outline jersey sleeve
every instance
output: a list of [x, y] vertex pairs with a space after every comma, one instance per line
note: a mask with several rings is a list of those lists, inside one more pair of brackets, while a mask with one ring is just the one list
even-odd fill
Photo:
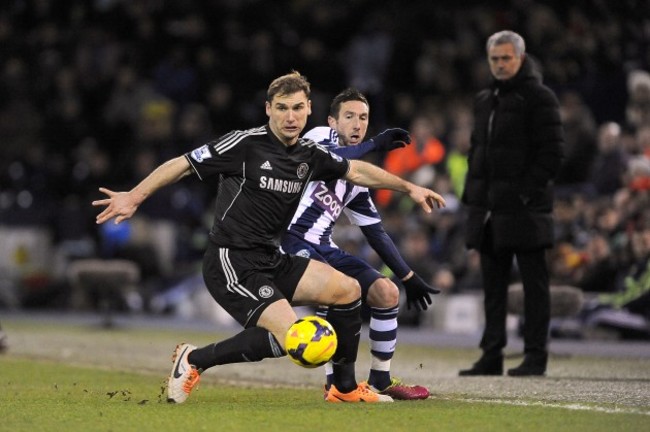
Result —
[[375, 149], [375, 145], [373, 141], [365, 141], [356, 145], [335, 147], [331, 149], [332, 152], [338, 155], [348, 159], [360, 159], [370, 152]]
[[382, 260], [393, 272], [399, 279], [403, 279], [410, 271], [410, 268], [402, 257], [393, 241], [383, 227], [381, 223], [364, 226], [361, 229], [369, 244]]
[[376, 224], [381, 222], [381, 218], [372, 200], [369, 192], [367, 188], [358, 186], [354, 186], [351, 195], [354, 197], [344, 206], [344, 212], [352, 224], [362, 227], [364, 226]]
[[319, 180], [326, 181], [326, 182], [342, 178], [346, 175], [349, 169], [349, 161], [331, 152], [324, 147], [317, 144], [314, 144], [312, 148], [312, 160], [314, 163], [314, 169], [312, 181]]
[[199, 178], [203, 181], [221, 174], [232, 175], [236, 175], [242, 172], [244, 156], [246, 145], [244, 140], [236, 140], [238, 131], [234, 131], [216, 140], [201, 146], [185, 154], [185, 156], [192, 168]]
[[320, 126], [314, 128], [309, 131], [303, 136], [305, 139], [309, 139], [330, 149], [339, 145], [339, 141], [337, 132], [333, 129], [329, 127], [324, 126]]
[[320, 126], [312, 129], [304, 135], [304, 138], [313, 140], [315, 142], [324, 146], [329, 150], [337, 155], [347, 159], [360, 159], [368, 153], [374, 151], [376, 147], [374, 142], [371, 140], [367, 141], [351, 146], [346, 146], [340, 145], [339, 137], [336, 131], [329, 127]]

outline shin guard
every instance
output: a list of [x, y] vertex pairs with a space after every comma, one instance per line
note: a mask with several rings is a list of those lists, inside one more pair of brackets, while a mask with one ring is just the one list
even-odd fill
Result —
[[333, 363], [337, 364], [342, 363], [353, 363], [357, 360], [358, 345], [359, 345], [362, 320], [360, 313], [361, 309], [361, 298], [351, 303], [342, 305], [330, 305], [327, 318], [332, 325], [337, 334], [338, 344], [337, 350], [332, 359]]
[[193, 351], [190, 355], [189, 361], [198, 368], [205, 370], [210, 367], [218, 365], [245, 362], [256, 362], [266, 358], [283, 357], [286, 353], [271, 332], [261, 327], [253, 327], [244, 330], [230, 338]]

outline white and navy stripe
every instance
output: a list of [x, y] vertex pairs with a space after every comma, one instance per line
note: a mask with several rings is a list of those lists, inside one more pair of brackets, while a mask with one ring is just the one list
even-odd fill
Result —
[[369, 327], [369, 332], [370, 346], [372, 355], [384, 361], [392, 359], [395, 349], [397, 341], [397, 330], [398, 326], [397, 317], [399, 310], [397, 306], [389, 309], [371, 308], [371, 315]]
[[[289, 227], [289, 231], [311, 243], [336, 247], [332, 239], [334, 225], [341, 212], [345, 212], [349, 220], [354, 224], [360, 226], [372, 225], [382, 221], [376, 209], [367, 188], [354, 185], [344, 180], [336, 180], [328, 183], [322, 182], [311, 182], [305, 189], [301, 201]], [[322, 144], [323, 149], [338, 145], [338, 136], [334, 130], [328, 127], [317, 127], [308, 132], [304, 137]], [[338, 204], [335, 208], [331, 207], [332, 202]]]

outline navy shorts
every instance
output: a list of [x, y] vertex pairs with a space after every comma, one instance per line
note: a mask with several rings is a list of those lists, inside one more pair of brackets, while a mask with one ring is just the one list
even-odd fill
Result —
[[284, 299], [291, 302], [297, 286], [309, 263], [309, 259], [283, 254], [278, 250], [270, 252], [259, 250], [239, 250], [222, 248], [210, 242], [203, 259], [203, 276], [208, 290], [217, 302], [236, 320], [246, 328], [255, 326], [262, 312], [271, 304], [279, 300]]
[[361, 286], [362, 292], [362, 298], [364, 303], [370, 286], [378, 279], [385, 277], [370, 265], [361, 259], [338, 248], [327, 245], [316, 245], [306, 241], [294, 235], [287, 233], [283, 239], [282, 248], [286, 253], [325, 262], [341, 272], [357, 280]]

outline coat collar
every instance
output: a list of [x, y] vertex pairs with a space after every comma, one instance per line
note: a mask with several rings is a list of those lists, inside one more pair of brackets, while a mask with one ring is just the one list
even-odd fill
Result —
[[493, 78], [492, 88], [502, 91], [506, 91], [522, 85], [527, 82], [533, 82], [538, 84], [542, 84], [542, 74], [538, 62], [529, 55], [526, 55], [519, 70], [515, 76], [508, 80], [500, 81]]

